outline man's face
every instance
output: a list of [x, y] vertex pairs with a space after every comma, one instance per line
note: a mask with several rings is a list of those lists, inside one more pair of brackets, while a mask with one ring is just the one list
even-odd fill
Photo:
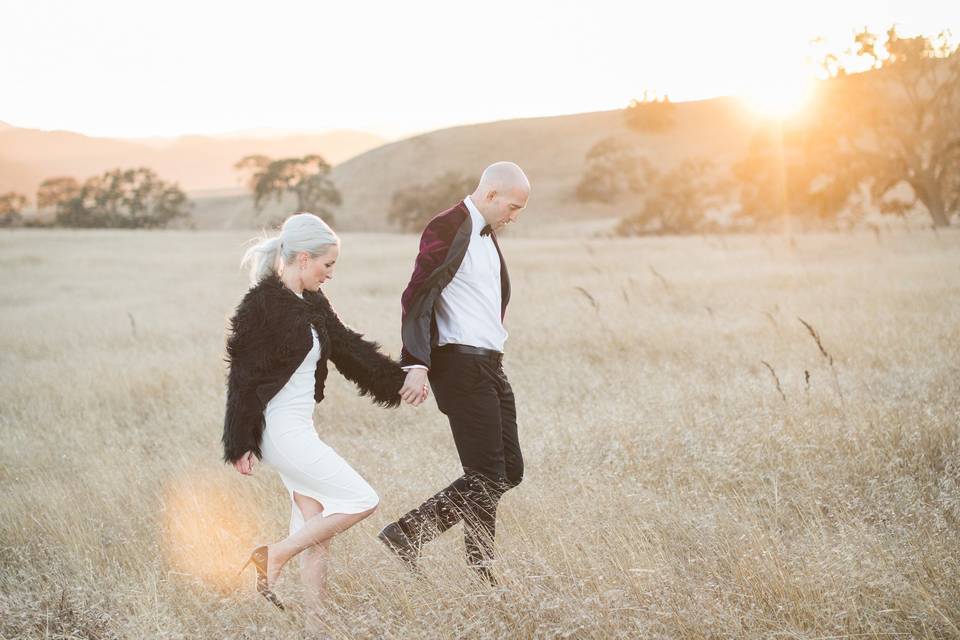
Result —
[[496, 231], [508, 224], [515, 222], [526, 206], [529, 196], [529, 191], [525, 188], [519, 186], [499, 192], [491, 192], [488, 196], [493, 216], [493, 221], [491, 225]]

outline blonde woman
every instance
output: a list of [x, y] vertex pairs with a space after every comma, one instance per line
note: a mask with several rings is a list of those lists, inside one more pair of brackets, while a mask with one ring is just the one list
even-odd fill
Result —
[[229, 374], [223, 435], [224, 461], [233, 464], [241, 474], [250, 475], [259, 460], [279, 472], [292, 502], [288, 537], [256, 548], [243, 568], [252, 562], [257, 570], [257, 591], [280, 609], [284, 607], [272, 588], [284, 564], [299, 554], [304, 584], [319, 597], [324, 596], [330, 539], [372, 514], [380, 501], [374, 489], [341, 457], [319, 438], [312, 421], [315, 403], [322, 400], [328, 360], [365, 395], [381, 406], [395, 407], [403, 400], [417, 406], [426, 398], [426, 386], [416, 393], [399, 394], [405, 376], [398, 364], [380, 352], [379, 346], [343, 324], [320, 289], [333, 275], [340, 249], [340, 240], [320, 218], [310, 213], [298, 213], [287, 218], [278, 235], [249, 248], [242, 262], [250, 267], [252, 286], [235, 310], [227, 343]]

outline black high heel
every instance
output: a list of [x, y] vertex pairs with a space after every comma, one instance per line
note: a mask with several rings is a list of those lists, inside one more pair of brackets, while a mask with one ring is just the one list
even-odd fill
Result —
[[254, 565], [257, 573], [256, 580], [256, 589], [262, 596], [281, 610], [286, 610], [282, 603], [273, 591], [268, 587], [267, 578], [267, 572], [268, 548], [265, 544], [254, 549], [246, 562], [237, 574], [240, 575], [247, 566], [252, 562]]

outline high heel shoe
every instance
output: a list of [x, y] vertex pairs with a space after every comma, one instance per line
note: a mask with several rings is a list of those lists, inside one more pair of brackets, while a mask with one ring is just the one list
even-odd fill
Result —
[[268, 552], [268, 548], [265, 544], [254, 549], [246, 562], [237, 574], [240, 575], [247, 566], [252, 562], [254, 565], [257, 573], [256, 580], [256, 589], [262, 596], [281, 610], [286, 610], [282, 603], [276, 595], [269, 587], [267, 582]]

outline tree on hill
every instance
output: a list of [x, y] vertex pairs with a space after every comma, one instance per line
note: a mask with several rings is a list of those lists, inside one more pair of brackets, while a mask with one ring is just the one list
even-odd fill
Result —
[[647, 159], [638, 154], [637, 149], [618, 137], [609, 137], [598, 142], [591, 147], [585, 156], [585, 169], [576, 188], [576, 198], [583, 202], [613, 203], [626, 194], [639, 193], [652, 175], [653, 169]]
[[233, 166], [237, 170], [249, 174], [247, 184], [253, 196], [256, 210], [262, 211], [265, 203], [272, 199], [281, 202], [285, 193], [293, 193], [297, 199], [297, 210], [312, 212], [322, 217], [328, 222], [332, 222], [333, 214], [329, 207], [341, 205], [342, 197], [329, 177], [331, 167], [320, 155], [313, 154], [298, 158], [285, 158], [274, 160], [262, 155], [253, 155], [245, 157]]
[[690, 233], [710, 230], [715, 224], [705, 215], [709, 209], [720, 204], [724, 198], [723, 186], [717, 177], [714, 163], [702, 158], [688, 158], [664, 173], [649, 171], [644, 189], [645, 195], [642, 205], [637, 213], [622, 219], [615, 231], [621, 235], [638, 235], [660, 233]]
[[[869, 186], [871, 194], [889, 212], [901, 213], [919, 203], [925, 207], [935, 227], [949, 225], [950, 215], [960, 210], [960, 54], [944, 32], [933, 38], [924, 36], [902, 37], [891, 27], [882, 46], [877, 35], [865, 30], [854, 37], [856, 49], [853, 60], [846, 62], [837, 55], [827, 55], [823, 64], [833, 77], [824, 88], [819, 120], [813, 132], [822, 147], [829, 149], [831, 164], [857, 176]], [[860, 60], [872, 67], [869, 73], [848, 73], [847, 64]], [[895, 195], [903, 191], [902, 185], [909, 185], [910, 196], [905, 198]]]
[[584, 171], [576, 190], [577, 198], [583, 202], [597, 202], [627, 206], [638, 206], [637, 213], [623, 217], [615, 232], [621, 235], [636, 235], [654, 233], [687, 233], [705, 230], [712, 224], [705, 215], [708, 209], [720, 205], [725, 195], [726, 186], [718, 177], [714, 165], [704, 158], [689, 158], [662, 173], [632, 146], [621, 139], [611, 137], [599, 141], [586, 154]]
[[86, 180], [74, 197], [60, 201], [57, 206], [56, 224], [70, 227], [151, 228], [162, 228], [175, 220], [189, 217], [190, 202], [176, 184], [164, 182], [152, 171], [146, 168], [128, 169], [116, 169]]
[[53, 177], [43, 181], [38, 188], [36, 199], [38, 209], [51, 208], [56, 208], [63, 203], [72, 199], [78, 196], [82, 187], [77, 180], [71, 177]]
[[468, 178], [454, 171], [449, 171], [427, 183], [414, 185], [398, 190], [393, 194], [391, 206], [387, 216], [389, 220], [404, 231], [421, 231], [433, 216], [454, 205], [472, 191], [476, 183], [475, 179]]
[[4, 194], [0, 195], [0, 227], [12, 227], [19, 226], [23, 223], [22, 212], [28, 204], [28, 199], [21, 194], [13, 192], [9, 192]]
[[675, 105], [669, 101], [669, 97], [665, 95], [661, 98], [654, 92], [645, 91], [641, 100], [633, 99], [624, 111], [624, 115], [627, 126], [635, 130], [645, 132], [658, 132], [670, 128], [674, 123], [674, 115]]

